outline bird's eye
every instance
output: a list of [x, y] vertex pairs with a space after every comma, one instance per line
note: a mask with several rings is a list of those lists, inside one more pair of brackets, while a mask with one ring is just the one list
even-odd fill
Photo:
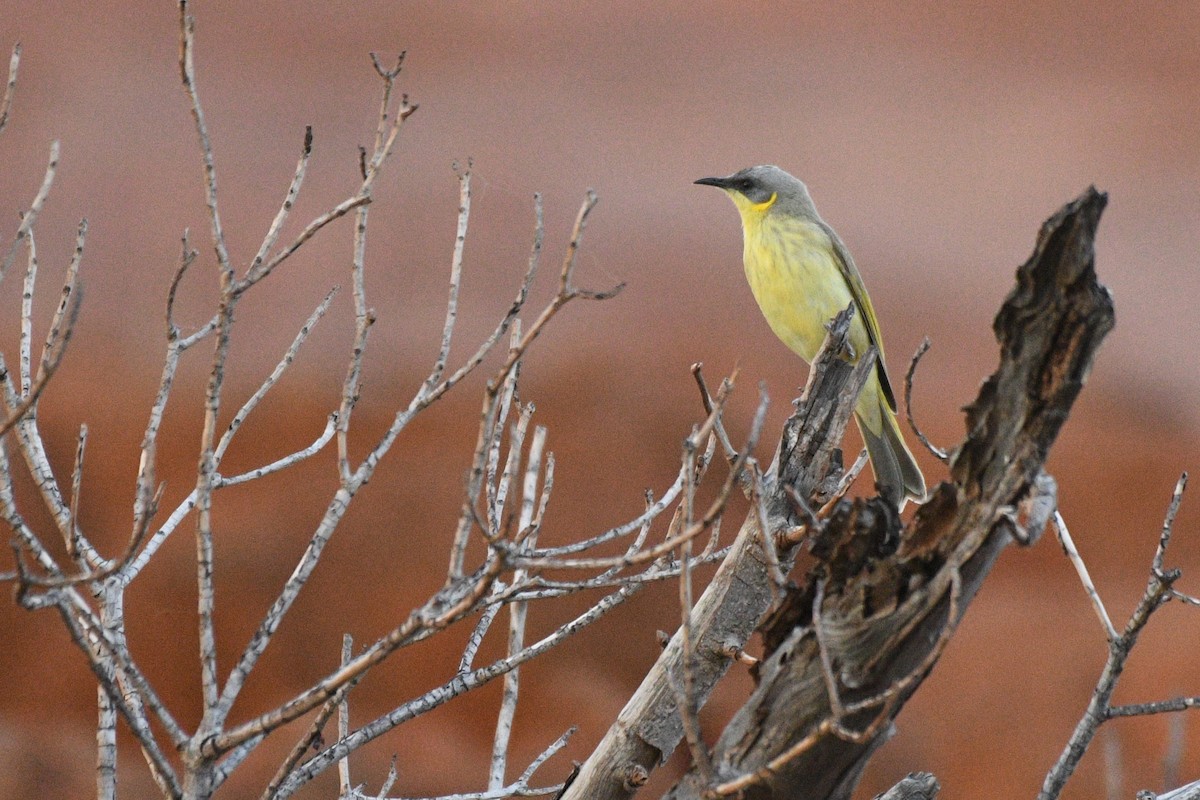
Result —
[[739, 180], [737, 187], [741, 192], [746, 193], [753, 189], [754, 185], [753, 181], [747, 178]]

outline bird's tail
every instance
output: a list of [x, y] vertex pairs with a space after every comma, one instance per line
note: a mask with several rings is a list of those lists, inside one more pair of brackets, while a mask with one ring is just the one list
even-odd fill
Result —
[[921, 503], [926, 499], [926, 485], [921, 471], [903, 438], [896, 416], [879, 392], [864, 391], [856, 408], [856, 420], [865, 443], [880, 493], [902, 510], [909, 497]]

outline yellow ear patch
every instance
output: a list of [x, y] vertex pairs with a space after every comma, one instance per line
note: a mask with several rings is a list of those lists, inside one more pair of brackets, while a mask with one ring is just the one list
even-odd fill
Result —
[[759, 213], [764, 213], [777, 201], [777, 193], [773, 193], [768, 199], [763, 202], [749, 205], [749, 209]]

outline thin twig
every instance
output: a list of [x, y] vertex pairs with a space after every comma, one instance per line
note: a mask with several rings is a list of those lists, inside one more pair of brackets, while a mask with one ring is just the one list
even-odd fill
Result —
[[247, 400], [234, 416], [213, 453], [214, 466], [219, 466], [228, 447], [247, 418], [276, 384], [294, 361], [299, 350], [329, 307], [338, 290], [336, 286], [329, 291], [307, 319], [272, 372], [263, 382], [253, 395]]
[[1109, 707], [1107, 714], [1108, 718], [1141, 716], [1184, 711], [1190, 709], [1200, 708], [1200, 697], [1193, 696], [1191, 697], [1180, 697], [1162, 701], [1114, 706]]
[[237, 284], [237, 292], [243, 293], [257, 284], [267, 277], [281, 264], [326, 226], [350, 212], [366, 206], [371, 200], [370, 195], [358, 194], [345, 200], [312, 220], [290, 244], [272, 258], [249, 273], [246, 278]]
[[261, 800], [272, 800], [277, 797], [277, 789], [295, 770], [307, 754], [314, 750], [319, 750], [325, 743], [323, 735], [324, 727], [328, 721], [339, 708], [349, 689], [349, 685], [340, 692], [329, 698], [318, 710], [308, 727], [306, 734], [297, 741], [285, 759], [283, 760], [261, 796]]
[[97, 762], [96, 773], [97, 797], [101, 800], [116, 800], [117, 772], [117, 747], [116, 734], [117, 712], [102, 685], [97, 685], [98, 720], [97, 729]]
[[247, 272], [247, 279], [256, 272], [274, 246], [285, 223], [297, 199], [305, 177], [312, 151], [313, 131], [311, 126], [306, 126], [302, 150], [292, 182], [289, 186], [282, 204], [271, 224]]
[[226, 361], [233, 322], [236, 279], [228, 250], [219, 210], [217, 177], [212, 146], [196, 85], [194, 66], [194, 42], [195, 20], [188, 12], [188, 0], [180, 0], [180, 76], [189, 101], [203, 161], [205, 191], [213, 246], [219, 270], [221, 297], [217, 328], [217, 338], [205, 399], [205, 411], [196, 484], [196, 572], [199, 602], [198, 606], [199, 650], [204, 717], [197, 735], [203, 739], [220, 721], [214, 718], [219, 696], [214, 616], [214, 580], [213, 537], [211, 503], [216, 465], [214, 459], [217, 421], [223, 392]]
[[709, 751], [703, 740], [699, 717], [699, 709], [696, 696], [695, 660], [696, 656], [692, 627], [693, 598], [692, 593], [691, 540], [686, 540], [680, 548], [680, 566], [679, 597], [681, 621], [680, 633], [681, 641], [680, 678], [678, 686], [672, 686], [676, 691], [677, 703], [686, 741], [694, 763], [699, 772], [702, 785], [708, 787], [715, 783], [715, 772]]
[[4, 278], [15, 260], [18, 250], [31, 231], [48, 197], [49, 192], [54, 182], [58, 166], [60, 154], [60, 142], [56, 140], [51, 143], [48, 164], [41, 184], [29, 208], [21, 217], [21, 223], [0, 265], [0, 281]]
[[[494, 473], [494, 466], [489, 455], [489, 495], [486, 519], [488, 527], [485, 533], [490, 539], [501, 535], [501, 527], [511, 485], [520, 466], [520, 462], [528, 427], [535, 409], [534, 404], [528, 403], [521, 409], [518, 419], [509, 436], [509, 449], [503, 470], [498, 479]], [[516, 370], [506, 383], [510, 388], [499, 397], [498, 417], [493, 424], [495, 441], [492, 451], [498, 454], [499, 446], [504, 430], [504, 422], [510, 402], [505, 402], [505, 398], [511, 399], [516, 387]]]
[[38, 269], [36, 238], [31, 228], [27, 236], [27, 267], [24, 280], [22, 294], [20, 334], [19, 347], [19, 369], [20, 373], [19, 386], [21, 397], [28, 397], [31, 385], [32, 318], [32, 306]]
[[[66, 275], [61, 299], [50, 326], [34, 382], [21, 393], [7, 389], [8, 397], [7, 417], [0, 424], [0, 437], [31, 416], [43, 392], [61, 364], [74, 331], [81, 304], [81, 295], [78, 285], [78, 275], [88, 227], [86, 219], [81, 221], [78, 231], [74, 254]], [[65, 522], [65, 515], [56, 507], [56, 519], [61, 524]], [[3, 369], [5, 384], [12, 384], [7, 378], [7, 371]], [[23, 362], [26, 356], [22, 353]]]
[[205, 178], [204, 182], [214, 250], [220, 270], [231, 278], [233, 270], [220, 217], [217, 192], [217, 177], [211, 142], [196, 85], [194, 66], [194, 44], [195, 20], [188, 12], [188, 0], [179, 0], [180, 24], [180, 57], [179, 61], [181, 81], [190, 101], [190, 107], [200, 144]]
[[332, 412], [327, 419], [325, 427], [315, 440], [308, 446], [261, 467], [230, 477], [218, 476], [218, 481], [214, 488], [219, 489], [244, 483], [254, 480], [279, 472], [292, 466], [317, 454], [333, 439], [336, 430], [337, 414]]
[[396, 756], [393, 754], [388, 773], [375, 800], [386, 800], [386, 796], [391, 789], [398, 777], [398, 773], [396, 765]]
[[461, 284], [464, 254], [470, 216], [471, 194], [471, 172], [469, 163], [468, 168], [459, 174], [460, 191], [457, 227], [450, 274], [449, 296], [446, 305], [446, 313], [439, 351], [428, 380], [434, 385], [441, 380], [448, 359], [457, 316], [458, 300]]
[[1183, 472], [1175, 485], [1162, 526], [1158, 545], [1152, 563], [1152, 570], [1157, 574], [1162, 574], [1165, 555], [1172, 533], [1175, 519], [1181, 505], [1188, 481], [1188, 472]]
[[[340, 790], [339, 797], [348, 797], [352, 789], [349, 759], [349, 753], [338, 761], [339, 786]], [[350, 733], [349, 711], [349, 703], [344, 695], [338, 705], [338, 733], [339, 739], [345, 739]], [[341, 664], [343, 668], [349, 663], [352, 656], [353, 639], [349, 633], [343, 635], [341, 654]]]
[[7, 79], [3, 98], [0, 102], [0, 133], [4, 130], [8, 122], [16, 85], [21, 53], [21, 45], [18, 41], [14, 45], [10, 59]]
[[[655, 546], [619, 556], [569, 559], [534, 553], [527, 556], [514, 553], [513, 558], [518, 565], [539, 569], [593, 569], [626, 568], [654, 561], [679, 547], [684, 541], [691, 540], [711, 527], [721, 515], [732, 489], [739, 480], [746, 462], [758, 441], [769, 402], [769, 398], [764, 391], [760, 393], [760, 400], [745, 444], [731, 464], [729, 472], [717, 495], [711, 502], [701, 517], [691, 524], [683, 526], [677, 533], [672, 533], [663, 541]], [[720, 411], [719, 404], [699, 430], [711, 429], [711, 421]], [[687, 465], [680, 472], [685, 488], [689, 473]]]
[[[338, 465], [343, 485], [349, 484], [352, 480], [349, 458], [348, 434], [353, 411], [358, 399], [364, 354], [371, 329], [375, 319], [367, 304], [365, 281], [365, 263], [369, 206], [365, 201], [356, 207], [352, 263], [352, 279], [355, 310], [355, 334], [345, 380], [338, 418]], [[383, 87], [374, 148], [369, 160], [363, 154], [362, 163], [362, 182], [358, 196], [369, 200], [376, 180], [389, 155], [403, 123], [418, 107], [409, 104], [407, 96], [403, 96], [394, 114], [391, 113], [391, 96], [404, 59], [402, 54], [393, 70], [384, 69], [377, 58], [372, 56], [376, 70], [383, 82]]]
[[[488, 790], [503, 788], [513, 723], [519, 698], [520, 670], [518, 666], [505, 675], [501, 702], [497, 717], [488, 782]], [[534, 515], [534, 504], [540, 481], [542, 460], [548, 430], [542, 426], [537, 426], [531, 439], [523, 485], [523, 500], [520, 514], [519, 531], [531, 530], [530, 536], [522, 543], [535, 547], [537, 532], [531, 528]], [[508, 640], [508, 652], [510, 656], [520, 652], [524, 646], [528, 604], [522, 600], [511, 604], [509, 608], [510, 622]], [[527, 573], [519, 569], [514, 575], [513, 582], [518, 585], [525, 580]], [[522, 419], [527, 421], [527, 417], [523, 414]]]
[[[359, 267], [363, 238], [356, 238], [355, 295], [356, 311], [360, 311], [355, 351], [343, 390], [342, 409], [337, 418], [337, 428], [342, 486], [331, 500], [299, 563], [231, 672], [220, 699], [216, 717], [221, 720], [227, 715], [243, 684], [314, 569], [326, 545], [342, 519], [354, 495], [372, 476], [379, 462], [388, 451], [408, 422], [482, 361], [486, 353], [507, 328], [524, 303], [534, 266], [529, 271], [508, 314], [476, 354], [459, 371], [430, 391], [421, 390], [406, 408], [397, 413], [392, 425], [356, 469], [350, 474], [346, 452], [347, 415], [353, 407], [357, 397], [358, 375], [361, 368], [361, 354], [370, 320], [365, 308], [365, 296], [361, 293]], [[357, 666], [371, 665], [375, 657], [383, 657], [400, 644], [395, 641], [382, 652], [373, 652], [370, 658]], [[409, 631], [409, 622], [397, 629], [396, 635], [402, 639]], [[321, 686], [315, 691], [322, 696], [333, 688]], [[477, 466], [483, 457], [481, 449], [477, 449]], [[365, 209], [360, 209], [360, 220], [364, 219]]]
[[[164, 523], [146, 541], [146, 546], [119, 569], [121, 582], [128, 585], [145, 567], [158, 550], [197, 504], [198, 491], [194, 490], [179, 504]], [[336, 426], [336, 414], [331, 414], [322, 432], [311, 445], [264, 466], [228, 478], [218, 475], [213, 478], [213, 491], [252, 481], [283, 470], [318, 453], [333, 437]], [[151, 515], [156, 504], [149, 505]]]
[[1118, 634], [1091, 578], [1089, 572], [1070, 535], [1064, 520], [1060, 512], [1056, 510], [1053, 517], [1057, 536], [1065, 554], [1075, 568], [1079, 578], [1098, 618], [1105, 632], [1107, 641], [1112, 642], [1118, 638]]
[[[579, 553], [644, 530], [667, 508], [673, 504], [683, 490], [686, 468], [681, 467], [674, 482], [669, 486], [658, 500], [651, 500], [642, 514], [627, 522], [609, 529], [597, 535], [571, 544], [548, 548], [543, 548], [530, 552], [530, 556], [553, 558]], [[640, 544], [634, 551], [640, 550]]]
[[[697, 384], [706, 415], [712, 414], [714, 407], [714, 400], [710, 393], [702, 372], [703, 362], [697, 362], [691, 365], [691, 372]], [[736, 457], [737, 451], [733, 446], [724, 428], [722, 420], [718, 418], [715, 423], [715, 429], [727, 458], [731, 459]], [[722, 383], [722, 390], [727, 382], [732, 383], [732, 378]]]
[[[180, 339], [180, 332], [174, 318], [174, 309], [178, 290], [188, 270], [197, 257], [197, 252], [189, 245], [189, 234], [186, 229], [182, 236], [180, 265], [176, 270], [169, 288], [166, 303], [166, 327], [167, 347], [163, 362], [163, 368], [154, 402], [151, 407], [141, 446], [141, 455], [134, 493], [133, 516], [133, 531], [146, 530], [149, 525], [149, 501], [155, 482], [157, 443], [158, 434], [174, 382], [174, 378], [182, 355], [186, 347]], [[125, 582], [133, 579], [131, 574]]]
[[834, 720], [839, 722], [846, 714], [845, 709], [841, 702], [837, 676], [832, 661], [832, 653], [824, 633], [823, 610], [827, 578], [821, 577], [816, 582], [811, 611], [812, 627], [820, 658], [822, 676], [825, 683], [827, 697]]
[[472, 631], [459, 663], [458, 674], [464, 674], [470, 671], [479, 648], [489, 629], [504, 604], [496, 599], [497, 595], [503, 595], [506, 585], [498, 581], [492, 596], [488, 600], [479, 621]]
[[[92, 645], [102, 645], [108, 655], [117, 656], [122, 655], [120, 650], [113, 647], [98, 620], [83, 613], [64, 602], [57, 606], [70, 636], [81, 651], [89, 655], [89, 666], [111, 701], [137, 738], [157, 783], [172, 797], [181, 797], [181, 790], [173, 769], [163, 753], [150, 729], [148, 718], [130, 705], [128, 696], [119, 690], [109, 678], [108, 670], [114, 666], [127, 672], [127, 677], [135, 677], [135, 673], [129, 673], [129, 662], [123, 663], [118, 659], [105, 661], [98, 657]], [[169, 721], [174, 725], [174, 720], [160, 713], [160, 720]], [[145, 687], [139, 686], [140, 697], [147, 697]], [[178, 731], [177, 725], [172, 732]]]
[[782, 567], [777, 539], [771, 533], [765, 499], [766, 492], [762, 473], [756, 461], [751, 460], [748, 471], [752, 477], [751, 484], [751, 499], [756, 515], [764, 553], [767, 559], [767, 566], [771, 581], [773, 596], [777, 597], [787, 584], [787, 577]]
[[88, 429], [86, 424], [82, 424], [77, 439], [77, 445], [72, 476], [72, 489], [69, 509], [70, 519], [69, 529], [70, 533], [66, 540], [67, 552], [81, 569], [85, 564], [83, 553], [84, 541], [78, 526], [78, 515], [79, 499], [81, 491], [83, 467], [87, 441]]
[[907, 421], [920, 442], [930, 453], [944, 463], [948, 462], [949, 454], [944, 450], [935, 446], [917, 425], [913, 416], [911, 395], [915, 372], [917, 366], [921, 359], [931, 347], [931, 342], [929, 338], [925, 337], [912, 358], [905, 376], [905, 410]]

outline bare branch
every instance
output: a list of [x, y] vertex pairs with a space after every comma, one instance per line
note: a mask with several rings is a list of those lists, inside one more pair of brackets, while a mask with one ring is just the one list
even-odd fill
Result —
[[479, 648], [489, 629], [504, 604], [495, 600], [496, 594], [503, 594], [506, 587], [502, 582], [497, 582], [494, 593], [488, 600], [479, 621], [474, 628], [462, 655], [458, 670], [461, 675], [470, 671]]
[[[501, 570], [501, 563], [493, 558], [476, 575], [457, 586], [448, 587], [432, 598], [422, 607], [412, 612], [405, 621], [370, 646], [346, 665], [278, 707], [204, 742], [204, 754], [216, 756], [239, 745], [252, 737], [266, 733], [302, 716], [323, 703], [344, 686], [356, 680], [401, 647], [424, 638], [462, 618], [486, 593]], [[263, 649], [262, 637], [272, 635], [282, 617], [278, 599], [260, 627], [260, 633], [251, 642], [231, 674], [222, 697], [221, 713], [228, 714], [228, 708]], [[294, 590], [295, 576], [284, 591]]]
[[396, 766], [396, 756], [393, 754], [388, 773], [378, 795], [376, 796], [375, 800], [385, 800], [387, 794], [391, 789], [398, 777], [398, 772]]
[[1059, 541], [1066, 555], [1076, 570], [1080, 580], [1098, 618], [1105, 632], [1107, 640], [1111, 642], [1115, 641], [1119, 635], [1114, 626], [1090, 576], [1086, 565], [1075, 546], [1060, 512], [1055, 511], [1054, 516], [1055, 527]]
[[[29, 527], [18, 509], [16, 503], [11, 467], [4, 438], [0, 438], [0, 512], [15, 534], [11, 543], [17, 560], [18, 575], [5, 576], [7, 580], [19, 579], [22, 584], [28, 581], [20, 556], [21, 548], [27, 550], [45, 572], [52, 576], [61, 576], [61, 569], [36, 535]], [[0, 369], [3, 360], [0, 355]]]
[[428, 380], [434, 384], [441, 380], [448, 358], [457, 315], [458, 299], [461, 283], [463, 261], [470, 214], [471, 191], [470, 184], [471, 174], [469, 162], [468, 168], [459, 175], [460, 193], [457, 229], [451, 267], [449, 295], [446, 306], [446, 314], [439, 352]]
[[[189, 235], [186, 229], [182, 237], [180, 265], [174, 274], [168, 293], [166, 304], [166, 327], [167, 345], [159, 387], [149, 413], [149, 417], [141, 445], [141, 455], [134, 493], [133, 516], [133, 538], [137, 538], [137, 532], [148, 529], [150, 517], [149, 506], [155, 482], [157, 443], [158, 434], [173, 385], [175, 376], [181, 357], [187, 346], [179, 337], [179, 329], [174, 320], [174, 309], [177, 292], [188, 270], [195, 260], [198, 253], [189, 246]], [[127, 584], [141, 567], [139, 567], [124, 579]], [[194, 341], [199, 341], [203, 336], [198, 332]], [[210, 331], [216, 328], [213, 322]]]
[[[149, 720], [131, 705], [134, 695], [125, 695], [113, 683], [108, 671], [114, 668], [124, 672], [126, 680], [133, 680], [138, 691], [137, 700], [154, 698], [160, 721], [169, 724], [167, 729], [175, 735], [179, 728], [165, 711], [141, 675], [132, 669], [126, 654], [111, 641], [98, 620], [69, 603], [59, 602], [57, 607], [70, 635], [79, 649], [89, 655], [88, 664], [109, 698], [136, 736], [156, 781], [170, 797], [182, 796], [175, 774], [149, 728]], [[93, 646], [101, 648], [98, 652]]]
[[1152, 570], [1156, 573], [1162, 573], [1166, 550], [1169, 544], [1175, 519], [1182, 502], [1183, 496], [1188, 480], [1188, 473], [1183, 472], [1178, 480], [1174, 488], [1163, 523], [1159, 541], [1152, 564]]
[[947, 463], [950, 455], [943, 449], [936, 447], [916, 424], [912, 410], [912, 389], [916, 369], [921, 359], [930, 348], [931, 344], [929, 338], [925, 337], [912, 358], [905, 376], [904, 393], [906, 418], [911, 429], [925, 448], [940, 461]]
[[[22, 391], [18, 393], [13, 387], [0, 358], [0, 380], [4, 381], [8, 408], [6, 418], [0, 424], [0, 437], [32, 415], [38, 401], [64, 358], [67, 346], [73, 334], [81, 303], [81, 294], [78, 287], [78, 276], [87, 230], [87, 221], [83, 219], [79, 227], [74, 254], [65, 279], [61, 300], [49, 329], [34, 383], [30, 386], [27, 378], [31, 368], [29, 364], [29, 343], [31, 339], [31, 309], [23, 299], [21, 354]], [[29, 274], [36, 273], [34, 268], [26, 277], [26, 291], [32, 298], [32, 286]], [[33, 260], [32, 235], [30, 230], [31, 264]], [[65, 521], [60, 513], [57, 518], [61, 525]], [[44, 470], [50, 471], [47, 463]]]
[[327, 311], [338, 290], [336, 287], [329, 291], [307, 319], [272, 372], [237, 412], [214, 450], [213, 457], [214, 466], [219, 467], [225, 453], [234, 438], [247, 418], [282, 377], [317, 324]]
[[1155, 611], [1173, 598], [1173, 585], [1182, 575], [1178, 569], [1164, 571], [1163, 564], [1173, 527], [1187, 481], [1185, 472], [1174, 488], [1154, 555], [1146, 589], [1120, 635], [1110, 640], [1108, 656], [1089, 703], [1057, 761], [1046, 775], [1037, 800], [1056, 800], [1103, 723], [1117, 716], [1132, 716], [1182, 710], [1196, 706], [1196, 698], [1181, 698], [1170, 701], [1127, 706], [1111, 706], [1111, 699], [1129, 656], [1136, 645], [1140, 634]]
[[[167, 519], [146, 542], [146, 547], [119, 569], [122, 584], [128, 585], [141, 571], [188, 514], [195, 508], [199, 492], [194, 489], [176, 508]], [[255, 480], [283, 470], [318, 453], [333, 437], [336, 427], [336, 414], [331, 414], [324, 429], [314, 442], [304, 449], [295, 452], [267, 465], [228, 478], [214, 474], [213, 483], [214, 490]], [[154, 504], [150, 504], [150, 515], [153, 515]]]
[[[348, 754], [338, 761], [339, 789], [339, 797], [348, 797], [352, 790], [349, 759]], [[344, 739], [350, 734], [349, 706], [344, 695], [338, 705], [338, 739]], [[341, 665], [344, 669], [352, 657], [352, 650], [353, 640], [350, 634], [344, 634], [342, 643], [341, 656]]]
[[117, 774], [117, 745], [116, 734], [117, 712], [103, 686], [97, 685], [97, 698], [98, 706], [96, 783], [98, 800], [116, 800]]
[[706, 785], [711, 785], [716, 781], [710, 754], [703, 740], [699, 720], [699, 701], [697, 695], [697, 681], [694, 662], [695, 652], [692, 618], [693, 607], [691, 577], [691, 540], [686, 540], [680, 548], [680, 566], [679, 597], [681, 620], [679, 631], [681, 646], [678, 683], [674, 688], [685, 738], [692, 756], [692, 761]]
[[[687, 468], [683, 467], [674, 481], [659, 499], [648, 502], [646, 510], [631, 520], [592, 537], [569, 544], [550, 548], [543, 548], [530, 552], [530, 556], [554, 558], [583, 552], [617, 539], [623, 538], [637, 531], [645, 531], [651, 523], [676, 501], [683, 490]], [[640, 543], [632, 550], [635, 552], [641, 549]]]
[[[702, 402], [706, 414], [711, 414], [714, 407], [714, 402], [702, 373], [703, 362], [696, 362], [691, 367], [691, 371], [696, 382], [701, 395]], [[718, 417], [714, 423], [714, 428], [718, 436], [727, 458], [732, 459], [736, 457], [737, 449], [733, 447], [724, 428], [722, 420]], [[727, 382], [722, 382], [722, 391], [726, 391]]]
[[20, 246], [29, 235], [47, 199], [51, 187], [55, 179], [59, 162], [60, 148], [59, 142], [56, 140], [51, 143], [49, 161], [41, 184], [29, 208], [22, 216], [20, 225], [9, 248], [0, 264], [0, 280], [2, 280], [14, 262]]
[[[341, 706], [350, 690], [357, 684], [349, 683], [324, 703], [314, 716], [305, 735], [299, 739], [277, 770], [261, 796], [263, 800], [272, 800], [278, 796], [277, 791], [280, 786], [292, 773], [310, 751], [320, 748], [324, 742], [323, 733], [326, 723]], [[240, 747], [246, 747], [261, 741], [261, 737], [253, 737]]]
[[344, 216], [351, 211], [366, 206], [370, 201], [369, 195], [359, 194], [345, 200], [312, 220], [300, 234], [292, 242], [269, 261], [250, 270], [246, 278], [237, 284], [237, 292], [243, 293], [267, 277], [282, 263], [299, 249], [322, 229], [332, 222]]
[[321, 450], [333, 439], [336, 429], [337, 416], [334, 412], [327, 419], [326, 426], [315, 440], [308, 446], [261, 467], [227, 478], [219, 475], [218, 481], [214, 488], [218, 489], [251, 481], [279, 472], [315, 455]]
[[70, 518], [69, 533], [65, 542], [68, 553], [78, 566], [83, 567], [91, 559], [94, 566], [98, 561], [98, 554], [93, 550], [83, 537], [78, 525], [78, 507], [81, 490], [83, 466], [88, 432], [87, 424], [83, 424], [80, 428], [72, 477], [72, 489], [69, 510]]
[[[64, 296], [51, 327], [35, 381], [23, 396], [19, 396], [8, 379], [6, 370], [0, 361], [1, 380], [5, 381], [8, 407], [7, 416], [0, 424], [0, 437], [30, 417], [40, 398], [65, 356], [67, 346], [73, 334], [81, 302], [81, 296], [75, 282], [77, 273], [68, 273], [68, 284], [64, 286]], [[80, 231], [86, 231], [86, 221]], [[77, 249], [77, 254], [82, 253], [81, 249]]]
[[214, 619], [214, 592], [213, 533], [211, 519], [211, 503], [215, 472], [214, 447], [236, 296], [236, 278], [228, 250], [219, 212], [217, 178], [212, 147], [196, 85], [194, 70], [194, 42], [195, 20], [188, 12], [188, 0], [180, 0], [180, 71], [182, 83], [189, 99], [203, 159], [207, 208], [209, 213], [212, 241], [220, 273], [221, 300], [216, 329], [218, 336], [206, 393], [204, 423], [197, 471], [196, 571], [199, 601], [198, 625], [202, 691], [204, 702], [204, 719], [198, 732], [202, 739], [217, 722], [213, 716], [219, 697]]
[[[516, 667], [505, 675], [501, 703], [495, 731], [488, 785], [489, 791], [503, 788], [513, 721], [519, 697], [520, 668]], [[523, 488], [523, 499], [518, 528], [522, 532], [528, 532], [521, 546], [536, 547], [537, 529], [532, 527], [534, 515], [534, 503], [540, 481], [542, 458], [547, 432], [545, 427], [538, 426], [534, 432], [529, 450]], [[518, 600], [509, 606], [510, 621], [508, 641], [508, 652], [510, 657], [523, 650], [527, 615], [527, 603]], [[528, 575], [524, 570], [518, 570], [513, 577], [514, 584], [522, 584]], [[521, 447], [518, 442], [513, 449]], [[528, 421], [523, 414], [522, 421]]]
[[196, 85], [194, 66], [194, 46], [195, 20], [188, 12], [189, 0], [179, 0], [180, 39], [180, 74], [183, 86], [190, 100], [191, 110], [202, 153], [207, 206], [209, 214], [213, 245], [219, 267], [227, 280], [232, 282], [233, 270], [220, 217], [217, 193], [217, 179], [212, 147]]
[[1189, 709], [1200, 708], [1200, 697], [1180, 697], [1163, 701], [1115, 706], [1109, 708], [1107, 714], [1109, 718], [1121, 717], [1142, 716], [1183, 711]]
[[[365, 296], [361, 281], [361, 266], [365, 243], [365, 208], [359, 210], [359, 225], [355, 241], [355, 300], [358, 323], [355, 349], [343, 388], [342, 406], [336, 421], [339, 444], [339, 461], [343, 484], [333, 498], [294, 571], [233, 669], [221, 695], [217, 717], [224, 719], [246, 678], [266, 647], [310, 575], [358, 489], [370, 479], [379, 462], [411, 419], [450, 388], [454, 383], [481, 362], [486, 352], [507, 327], [523, 305], [534, 267], [528, 272], [512, 308], [501, 323], [473, 358], [456, 373], [431, 390], [422, 389], [406, 408], [398, 413], [390, 428], [352, 474], [349, 469], [347, 451], [348, 416], [357, 400], [358, 376], [361, 370], [362, 351], [372, 319], [366, 311]], [[501, 371], [504, 376], [512, 367], [511, 360]], [[486, 405], [494, 398], [494, 391], [490, 389]], [[319, 693], [330, 691], [330, 687], [321, 687]]]
[[247, 272], [247, 280], [264, 261], [278, 239], [280, 233], [297, 199], [306, 174], [312, 151], [313, 133], [311, 126], [306, 126], [302, 150], [292, 182], [289, 186], [282, 204], [271, 224]]
[[21, 45], [18, 41], [14, 46], [10, 58], [8, 74], [3, 98], [0, 102], [0, 133], [4, 130], [7, 125], [15, 90], [21, 53]]
[[28, 259], [22, 294], [21, 319], [19, 349], [19, 369], [20, 373], [19, 386], [20, 394], [24, 397], [29, 395], [31, 383], [32, 317], [32, 303], [35, 289], [38, 266], [36, 242], [33, 230], [31, 228], [27, 236], [27, 245]]

